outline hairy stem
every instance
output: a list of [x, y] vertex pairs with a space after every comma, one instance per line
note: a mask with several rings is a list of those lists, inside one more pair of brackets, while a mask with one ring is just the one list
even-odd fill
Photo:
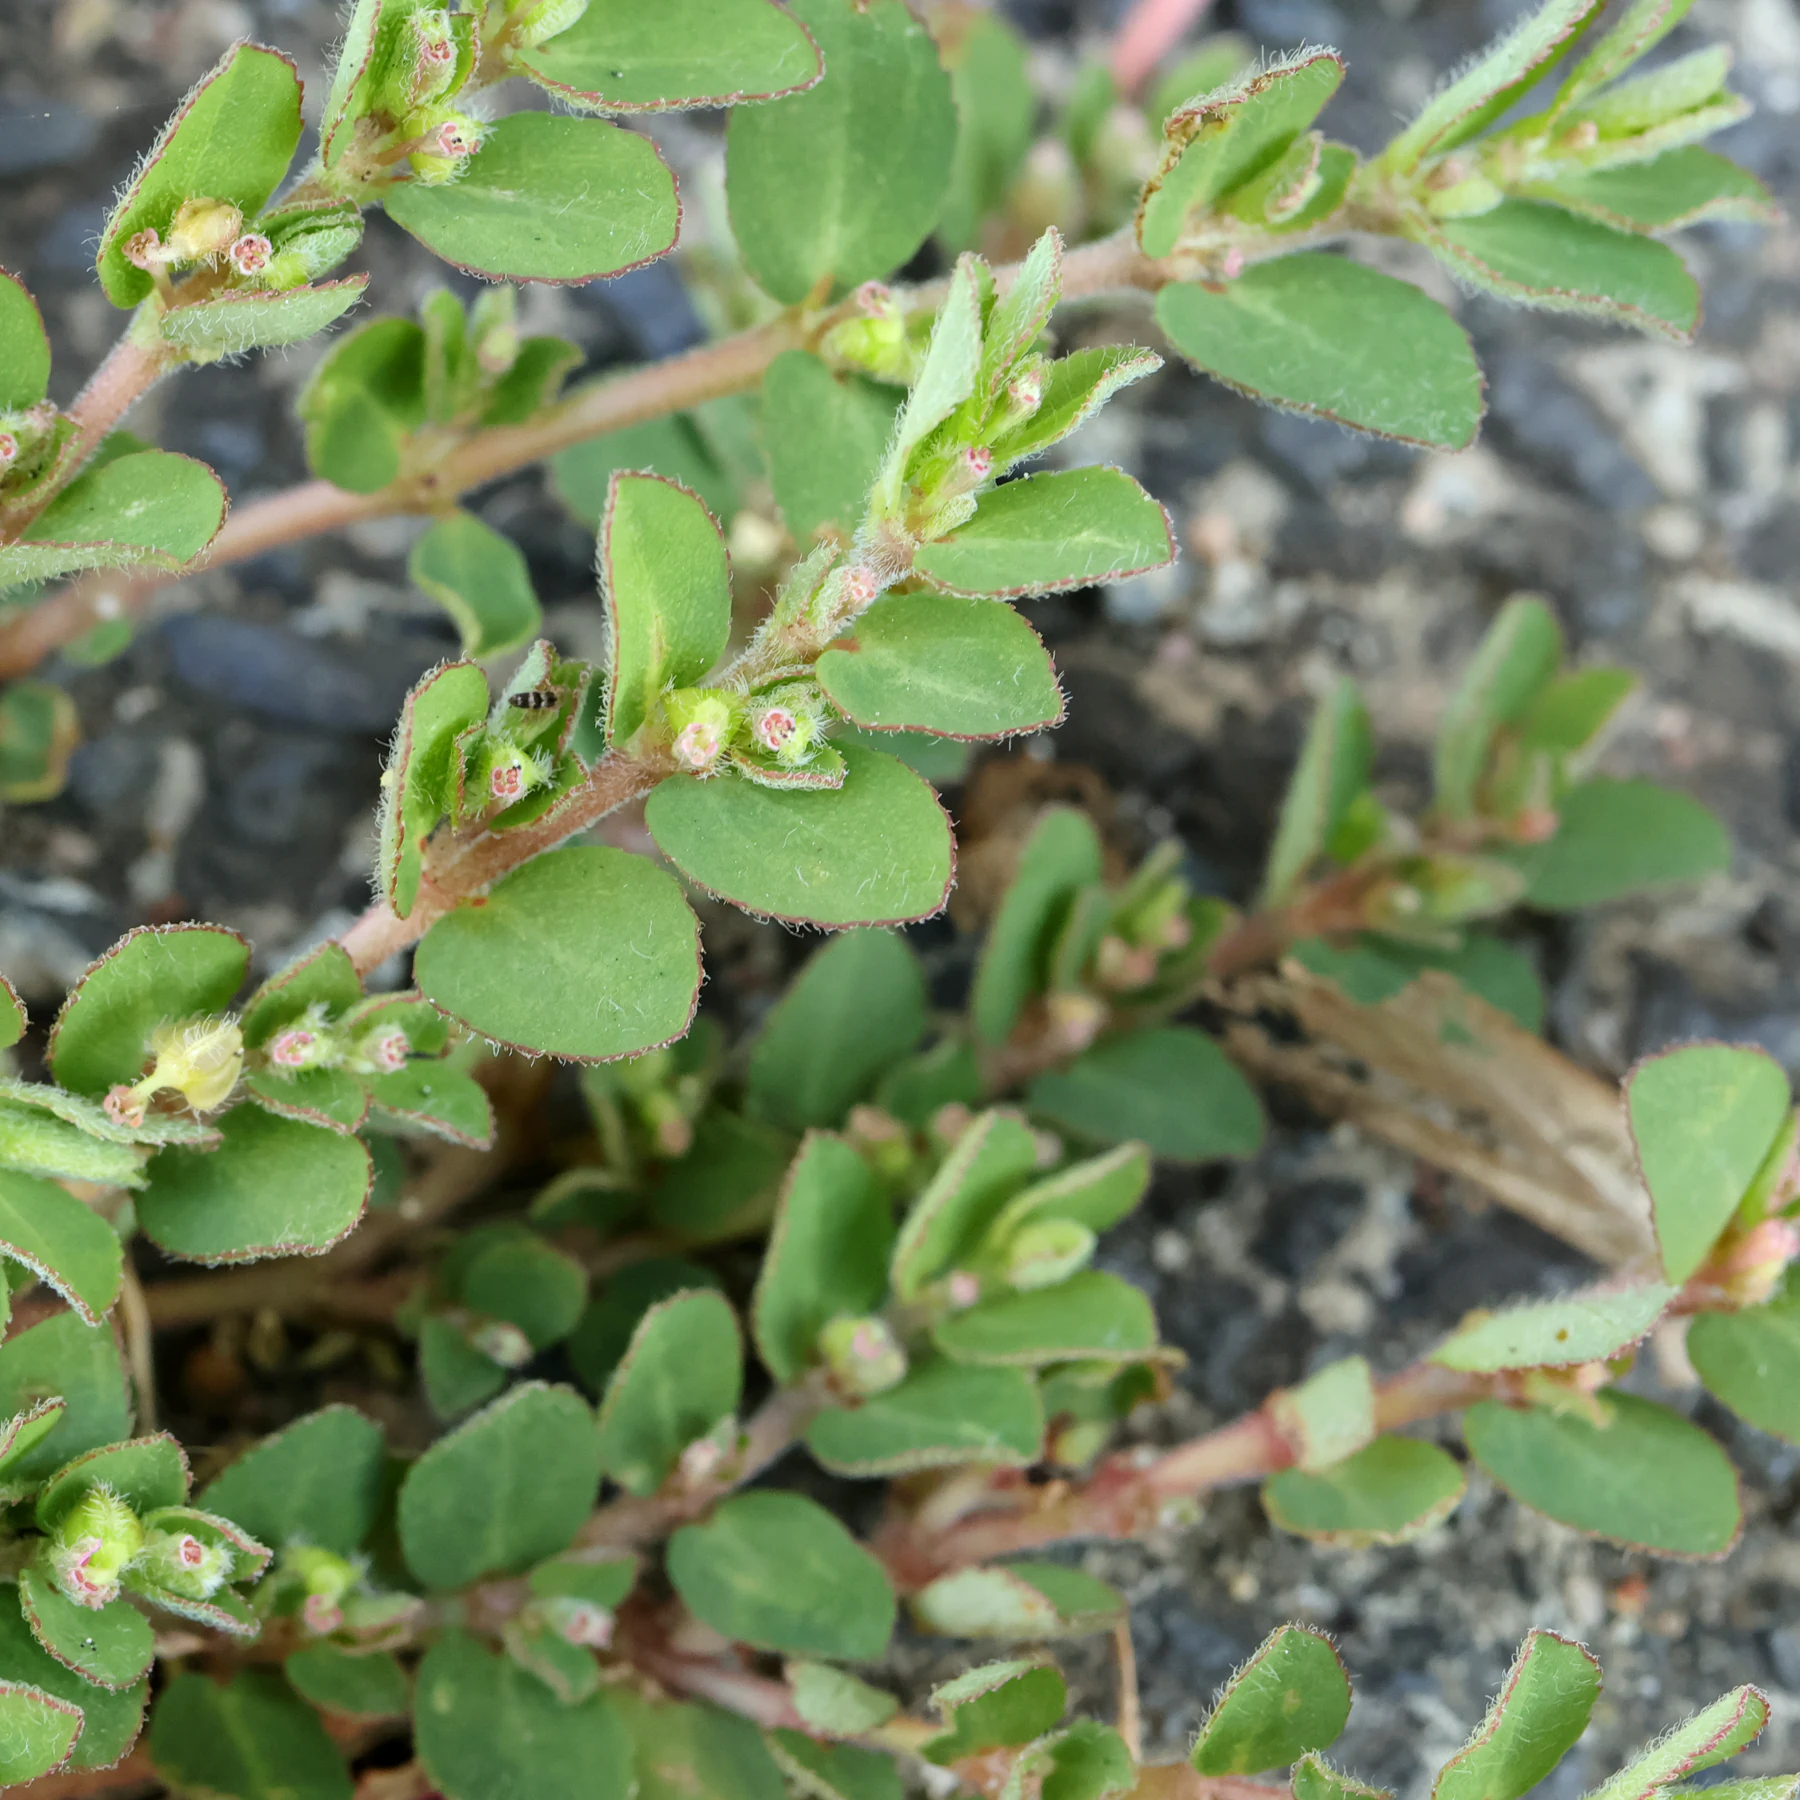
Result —
[[[806, 341], [801, 319], [791, 315], [581, 390], [527, 423], [475, 431], [433, 466], [372, 495], [351, 494], [322, 481], [308, 482], [237, 508], [206, 554], [203, 566], [217, 569], [358, 521], [399, 513], [438, 511], [461, 495], [588, 439], [754, 387], [777, 355]], [[107, 619], [138, 614], [159, 589], [180, 576], [142, 568], [133, 572], [101, 571], [84, 576], [0, 627], [0, 679], [24, 675], [49, 654]], [[1158, 284], [1155, 266], [1142, 257], [1128, 231], [1071, 252], [1064, 262], [1064, 299]], [[933, 283], [902, 296], [912, 306], [935, 305], [942, 286]], [[1014, 269], [997, 272], [1003, 285]]]
[[[1132, 1449], [1110, 1456], [1083, 1480], [1032, 1485], [1013, 1470], [994, 1474], [980, 1500], [966, 1510], [961, 1521], [938, 1533], [925, 1534], [904, 1514], [889, 1520], [875, 1544], [899, 1586], [914, 1590], [948, 1570], [1055, 1543], [1072, 1540], [1141, 1537], [1163, 1522], [1172, 1504], [1194, 1500], [1215, 1489], [1260, 1479], [1293, 1464], [1294, 1448], [1276, 1426], [1265, 1406], [1229, 1424], [1158, 1455]], [[1467, 1406], [1495, 1390], [1498, 1378], [1453, 1372], [1421, 1361], [1376, 1388], [1376, 1426], [1384, 1431]]]

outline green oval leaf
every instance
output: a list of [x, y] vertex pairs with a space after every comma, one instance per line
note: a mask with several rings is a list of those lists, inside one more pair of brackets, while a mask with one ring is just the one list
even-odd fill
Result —
[[996, 1296], [940, 1318], [931, 1329], [937, 1347], [955, 1360], [978, 1364], [1032, 1366], [1071, 1360], [1130, 1360], [1155, 1350], [1158, 1337], [1153, 1312], [1142, 1292], [1118, 1276], [1090, 1269], [1052, 1287]]
[[1800, 1270], [1790, 1266], [1781, 1289], [1768, 1303], [1728, 1313], [1704, 1312], [1692, 1320], [1687, 1337], [1688, 1353], [1707, 1390], [1747, 1422], [1790, 1443], [1800, 1443]]
[[660, 258], [674, 246], [681, 212], [672, 174], [649, 139], [603, 121], [519, 112], [491, 124], [461, 179], [444, 186], [405, 183], [382, 196], [388, 216], [436, 254], [465, 272], [490, 278], [579, 284]]
[[302, 341], [328, 328], [360, 301], [368, 284], [367, 275], [357, 275], [325, 283], [280, 291], [244, 291], [221, 294], [175, 307], [164, 314], [158, 327], [164, 341], [201, 363]]
[[418, 1671], [413, 1724], [418, 1756], [433, 1785], [448, 1800], [522, 1800], [525, 1796], [582, 1795], [598, 1800], [628, 1800], [634, 1789], [631, 1743], [607, 1695], [600, 1693], [566, 1706], [544, 1682], [460, 1630], [449, 1630], [430, 1647]]
[[24, 410], [44, 399], [51, 365], [50, 345], [40, 312], [30, 292], [18, 278], [0, 268], [0, 410]]
[[961, 739], [993, 739], [1040, 730], [1061, 721], [1065, 705], [1049, 654], [1035, 632], [1008, 606], [942, 594], [894, 594], [877, 602], [817, 660], [817, 675], [829, 699], [854, 723], [870, 730], [918, 730]]
[[409, 578], [447, 610], [462, 636], [462, 655], [474, 659], [520, 648], [540, 634], [541, 613], [523, 554], [513, 542], [466, 511], [458, 510], [439, 518], [412, 548], [407, 565]]
[[1734, 1545], [1741, 1526], [1737, 1473], [1711, 1436], [1666, 1408], [1610, 1389], [1598, 1398], [1607, 1422], [1599, 1427], [1583, 1418], [1539, 1408], [1520, 1409], [1489, 1401], [1479, 1402], [1464, 1415], [1464, 1430], [1471, 1454], [1497, 1483], [1521, 1502], [1575, 1529], [1666, 1554], [1703, 1557], [1720, 1556]]
[[673, 0], [648, 8], [639, 0], [591, 0], [575, 23], [516, 59], [520, 71], [570, 102], [613, 113], [728, 106], [767, 100], [814, 86], [823, 71], [819, 51], [802, 24], [770, 0]]
[[880, 1076], [915, 1048], [926, 1027], [928, 1003], [923, 971], [904, 941], [890, 932], [849, 930], [813, 953], [769, 1014], [752, 1047], [746, 1079], [747, 1107], [758, 1116], [792, 1131], [841, 1125], [851, 1105], [865, 1097]]
[[816, 1503], [793, 1493], [754, 1491], [724, 1501], [705, 1524], [684, 1526], [671, 1537], [666, 1558], [670, 1580], [696, 1617], [728, 1637], [764, 1650], [848, 1660], [871, 1660], [884, 1653], [897, 1612], [894, 1594], [880, 1562], [853, 1539], [840, 1522]]
[[256, 1106], [240, 1106], [220, 1117], [221, 1147], [206, 1153], [174, 1147], [160, 1151], [149, 1167], [147, 1185], [138, 1198], [138, 1216], [145, 1234], [170, 1256], [209, 1263], [240, 1262], [281, 1255], [322, 1253], [350, 1233], [362, 1217], [374, 1173], [369, 1153], [356, 1137], [276, 1116]]
[[568, 1547], [593, 1503], [601, 1476], [592, 1413], [572, 1389], [526, 1382], [424, 1452], [408, 1471], [398, 1498], [398, 1536], [409, 1567], [429, 1589], [444, 1591], [464, 1586], [488, 1573], [519, 1571]]
[[489, 1039], [577, 1061], [602, 1061], [651, 1049], [684, 1035], [694, 1014], [700, 978], [697, 922], [672, 878], [642, 858], [604, 847], [576, 846], [541, 855], [498, 882], [480, 902], [459, 907], [435, 923], [419, 946], [414, 971], [422, 992], [441, 1010]]
[[939, 588], [968, 598], [1003, 598], [1045, 593], [1123, 579], [1168, 566], [1176, 554], [1166, 511], [1130, 475], [1111, 467], [1086, 467], [1031, 476], [999, 486], [983, 496], [970, 520], [942, 539], [920, 546], [914, 568]]
[[20, 1572], [18, 1594], [26, 1620], [40, 1646], [59, 1663], [99, 1687], [120, 1693], [139, 1684], [154, 1660], [154, 1636], [148, 1620], [127, 1600], [119, 1597], [96, 1609], [82, 1605], [60, 1593], [34, 1561]]
[[1393, 1435], [1380, 1437], [1343, 1461], [1308, 1473], [1297, 1468], [1280, 1471], [1263, 1483], [1262, 1500], [1271, 1520], [1280, 1528], [1322, 1543], [1351, 1549], [1401, 1544], [1448, 1517], [1462, 1498], [1467, 1479], [1457, 1462], [1436, 1446], [1417, 1439]]
[[1226, 1686], [1190, 1752], [1190, 1762], [1205, 1777], [1250, 1774], [1290, 1764], [1309, 1751], [1325, 1748], [1340, 1735], [1348, 1718], [1351, 1700], [1349, 1683], [1335, 1649], [1323, 1633], [1302, 1625], [1278, 1627]]
[[65, 1766], [85, 1726], [82, 1708], [36, 1685], [12, 1680], [0, 1680], [0, 1783], [7, 1786], [27, 1782]]
[[301, 135], [301, 86], [293, 62], [283, 54], [246, 42], [236, 43], [190, 93], [159, 136], [108, 219], [98, 252], [98, 279], [116, 306], [134, 306], [154, 291], [151, 275], [128, 262], [123, 248], [135, 234], [146, 229], [166, 232], [180, 204], [193, 197], [234, 204], [247, 221], [259, 213], [287, 172]]
[[1483, 413], [1482, 378], [1468, 338], [1451, 314], [1415, 286], [1338, 256], [1309, 253], [1258, 263], [1219, 287], [1179, 282], [1158, 293], [1155, 318], [1182, 356], [1235, 389], [1287, 409], [1412, 443], [1459, 450], [1473, 441]]
[[843, 788], [819, 792], [776, 791], [730, 777], [675, 776], [656, 787], [646, 808], [646, 823], [659, 848], [689, 880], [746, 910], [791, 922], [835, 926], [906, 923], [940, 911], [953, 879], [954, 855], [948, 820], [931, 787], [896, 759], [846, 741], [841, 749], [847, 772]]
[[88, 1324], [97, 1324], [117, 1297], [122, 1276], [123, 1252], [119, 1236], [105, 1220], [58, 1184], [12, 1170], [0, 1169], [0, 1251], [24, 1264], [60, 1293]]
[[143, 564], [165, 570], [179, 569], [199, 555], [215, 536], [226, 513], [224, 488], [210, 468], [187, 456], [160, 450], [140, 450], [108, 461], [75, 478], [12, 542], [0, 548], [0, 585], [46, 578], [75, 569]]
[[1793, 1105], [1785, 1072], [1773, 1058], [1760, 1050], [1715, 1044], [1685, 1046], [1639, 1063], [1626, 1078], [1626, 1107], [1639, 1162], [1650, 1194], [1653, 1219], [1667, 1279], [1679, 1285], [1701, 1268], [1767, 1157]]
[[7, 1450], [5, 1465], [8, 1482], [35, 1485], [82, 1452], [126, 1437], [132, 1417], [119, 1351], [111, 1328], [87, 1326], [74, 1312], [64, 1312], [8, 1338], [0, 1347], [0, 1417], [29, 1413], [54, 1396], [66, 1402], [45, 1432], [26, 1422], [24, 1449], [17, 1437]]
[[1648, 1284], [1611, 1291], [1598, 1291], [1512, 1307], [1495, 1314], [1477, 1315], [1431, 1353], [1431, 1360], [1451, 1369], [1479, 1372], [1566, 1366], [1593, 1361], [1606, 1361], [1642, 1339], [1660, 1318], [1677, 1291], [1664, 1284]]
[[1540, 844], [1509, 850], [1506, 858], [1527, 877], [1526, 903], [1550, 910], [1570, 911], [1598, 905], [1636, 892], [1676, 882], [1693, 881], [1730, 867], [1730, 842], [1718, 818], [1689, 796], [1647, 781], [1595, 778], [1578, 784], [1557, 802], [1558, 825], [1555, 834]]
[[1190, 1027], [1168, 1027], [1123, 1033], [1105, 1040], [1064, 1068], [1037, 1077], [1027, 1092], [1031, 1109], [1097, 1143], [1143, 1140], [1157, 1156], [1181, 1162], [1253, 1154], [1262, 1141], [1262, 1113], [1256, 1094], [1214, 1041]]
[[1508, 199], [1487, 213], [1442, 223], [1424, 240], [1453, 271], [1484, 289], [1523, 304], [1634, 325], [1653, 334], [1681, 341], [1689, 339], [1699, 323], [1698, 285], [1677, 254], [1667, 246], [1539, 201]]
[[252, 1447], [213, 1481], [199, 1497], [206, 1510], [229, 1518], [262, 1543], [278, 1548], [307, 1541], [346, 1557], [357, 1550], [372, 1529], [382, 1500], [387, 1454], [382, 1429], [349, 1406], [335, 1405], [305, 1416]]
[[970, 1366], [935, 1358], [915, 1368], [899, 1385], [854, 1407], [829, 1406], [812, 1421], [806, 1433], [806, 1446], [822, 1465], [838, 1474], [863, 1478], [966, 1465], [1027, 1467], [1041, 1457], [1045, 1420], [1035, 1381], [1018, 1368]]
[[1434, 1783], [1431, 1800], [1519, 1800], [1546, 1777], [1583, 1735], [1601, 1688], [1599, 1664], [1584, 1647], [1547, 1630], [1529, 1632], [1485, 1718], [1466, 1746], [1441, 1769]]
[[101, 1485], [127, 1502], [138, 1515], [181, 1504], [188, 1497], [189, 1473], [184, 1452], [174, 1438], [164, 1433], [94, 1449], [71, 1461], [53, 1475], [37, 1499], [34, 1517], [41, 1530], [53, 1532], [61, 1520], [94, 1486]]
[[317, 1643], [288, 1655], [282, 1669], [289, 1683], [307, 1700], [325, 1710], [349, 1719], [405, 1718], [411, 1710], [411, 1687], [405, 1671], [391, 1653], [355, 1653], [330, 1643]]
[[237, 933], [215, 926], [137, 927], [91, 964], [60, 1010], [50, 1037], [48, 1059], [57, 1082], [79, 1094], [102, 1095], [115, 1083], [136, 1081], [144, 1071], [152, 1030], [161, 1023], [224, 1010], [241, 985], [249, 962], [249, 946]]
[[611, 642], [605, 725], [608, 745], [621, 746], [648, 718], [667, 687], [699, 682], [725, 651], [731, 624], [730, 569], [722, 534], [700, 497], [671, 479], [649, 474], [616, 472], [610, 477], [598, 551], [602, 597], [607, 610]]
[[841, 1139], [817, 1132], [809, 1134], [787, 1175], [752, 1304], [753, 1334], [764, 1364], [779, 1383], [794, 1383], [816, 1359], [819, 1333], [834, 1316], [872, 1314], [886, 1297], [888, 1260], [894, 1235], [889, 1200], [864, 1158]]
[[907, 259], [932, 229], [947, 190], [958, 127], [951, 89], [930, 36], [901, 0], [797, 0], [791, 9], [825, 54], [826, 77], [809, 92], [730, 114], [727, 142], [727, 189], [733, 234], [753, 278], [777, 301], [800, 303], [822, 284], [830, 295], [888, 274]]
[[682, 1292], [652, 1306], [638, 1322], [626, 1352], [611, 1377], [598, 1415], [599, 1469], [633, 1495], [653, 1494], [674, 1468], [684, 1449], [735, 1413], [741, 1394], [744, 1356], [736, 1316], [728, 1301], [712, 1290]]
[[938, 1634], [968, 1638], [1002, 1638], [1033, 1642], [1081, 1636], [1114, 1629], [1125, 1615], [1125, 1600], [1114, 1587], [1078, 1569], [1050, 1563], [1019, 1563], [957, 1570], [931, 1582], [910, 1599], [910, 1609], [921, 1627]]
[[[68, 1766], [79, 1771], [112, 1768], [130, 1750], [141, 1728], [148, 1689], [147, 1682], [117, 1693], [96, 1686], [54, 1660], [37, 1644], [13, 1595], [4, 1595], [0, 1604], [0, 1681], [15, 1689], [28, 1688], [68, 1705], [77, 1714], [80, 1734]], [[0, 1702], [0, 1743], [18, 1747], [9, 1754], [0, 1754], [0, 1784], [10, 1785], [45, 1771], [34, 1766], [57, 1739], [48, 1720], [36, 1720], [30, 1707], [20, 1712]]]
[[860, 522], [893, 430], [902, 391], [853, 375], [839, 375], [811, 351], [789, 350], [774, 359], [764, 377], [762, 414], [774, 495], [791, 535], [804, 544], [828, 524], [848, 538]]
[[157, 1775], [179, 1792], [217, 1796], [221, 1800], [350, 1800], [352, 1781], [344, 1760], [317, 1714], [274, 1673], [245, 1670], [223, 1684], [201, 1674], [178, 1674], [157, 1700], [147, 1744]]

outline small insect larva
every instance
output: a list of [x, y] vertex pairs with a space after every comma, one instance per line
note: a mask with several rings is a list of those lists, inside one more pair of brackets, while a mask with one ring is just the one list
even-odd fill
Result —
[[539, 688], [510, 694], [507, 698], [510, 706], [525, 711], [536, 711], [548, 709], [560, 704], [561, 696], [554, 688]]

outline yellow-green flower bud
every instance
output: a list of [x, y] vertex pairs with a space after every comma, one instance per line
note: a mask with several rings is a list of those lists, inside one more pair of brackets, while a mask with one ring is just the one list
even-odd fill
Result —
[[819, 1335], [818, 1349], [836, 1388], [846, 1395], [861, 1398], [883, 1393], [903, 1380], [908, 1370], [907, 1354], [884, 1319], [872, 1316], [840, 1316], [828, 1322]]
[[663, 713], [674, 759], [681, 768], [696, 774], [710, 773], [718, 764], [738, 726], [739, 714], [735, 700], [713, 689], [686, 688], [673, 691], [663, 700]]
[[133, 1580], [190, 1600], [208, 1600], [228, 1581], [232, 1560], [230, 1551], [221, 1543], [205, 1541], [191, 1532], [154, 1529], [147, 1534], [141, 1554], [133, 1570]]
[[180, 264], [211, 263], [224, 255], [244, 231], [241, 211], [229, 202], [205, 198], [191, 198], [180, 205], [171, 221], [162, 247], [164, 260]]
[[54, 1583], [63, 1594], [80, 1605], [97, 1609], [118, 1596], [122, 1576], [144, 1549], [146, 1533], [130, 1506], [107, 1488], [96, 1485], [61, 1519], [48, 1543], [49, 1566]]

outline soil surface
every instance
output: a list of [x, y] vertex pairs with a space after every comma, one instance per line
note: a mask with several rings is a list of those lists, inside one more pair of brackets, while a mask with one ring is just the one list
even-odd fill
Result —
[[[1681, 240], [1706, 296], [1703, 332], [1686, 348], [1458, 295], [1432, 266], [1382, 253], [1459, 310], [1487, 369], [1491, 413], [1479, 447], [1458, 457], [1425, 455], [1263, 409], [1173, 366], [1073, 442], [1074, 460], [1122, 462], [1171, 507], [1187, 552], [1173, 575], [1033, 604], [1071, 692], [1066, 727], [1025, 753], [1092, 770], [1111, 793], [1118, 841], [1132, 851], [1175, 832], [1202, 887], [1246, 897], [1312, 695], [1340, 671], [1362, 681], [1380, 732], [1380, 775], [1396, 800], [1422, 799], [1429, 735], [1450, 683], [1500, 601], [1525, 588], [1553, 601], [1579, 658], [1626, 663], [1644, 679], [1605, 765], [1688, 788], [1724, 815], [1737, 845], [1731, 874], [1668, 898], [1520, 929], [1547, 979], [1553, 1039], [1609, 1076], [1672, 1039], [1751, 1039], [1800, 1064], [1800, 682], [1800, 234], [1711, 227]], [[416, 523], [392, 520], [171, 587], [128, 651], [99, 669], [53, 663], [84, 723], [65, 796], [0, 821], [0, 963], [44, 1019], [89, 958], [135, 922], [200, 916], [244, 929], [266, 968], [344, 924], [364, 904], [380, 750], [410, 679], [455, 646], [452, 631], [403, 573]], [[1587, 1639], [1608, 1675], [1594, 1731], [1546, 1787], [1572, 1797], [1659, 1728], [1746, 1678], [1771, 1691], [1776, 1718], [1740, 1773], [1800, 1765], [1800, 1459], [1687, 1392], [1674, 1396], [1723, 1437], [1746, 1476], [1746, 1539], [1726, 1562], [1684, 1566], [1594, 1545], [1494, 1495], [1480, 1480], [1452, 1521], [1409, 1548], [1342, 1554], [1274, 1533], [1249, 1493], [1219, 1498], [1195, 1531], [1086, 1558], [1128, 1591], [1152, 1746], [1179, 1751], [1219, 1683], [1275, 1622], [1305, 1618], [1336, 1633], [1359, 1695], [1339, 1762], [1412, 1797], [1478, 1717], [1519, 1637], [1535, 1623]], [[1166, 1439], [1222, 1420], [1323, 1361], [1355, 1351], [1391, 1371], [1475, 1305], [1575, 1284], [1579, 1258], [1384, 1148], [1276, 1102], [1269, 1148], [1248, 1167], [1162, 1175], [1146, 1213], [1108, 1243], [1110, 1264], [1146, 1285], [1189, 1366], [1150, 1434]], [[321, 0], [0, 0], [0, 259], [39, 295], [56, 345], [53, 396], [67, 402], [120, 327], [90, 267], [107, 200], [183, 90], [233, 37], [250, 34], [295, 54], [315, 108], [336, 16]], [[1321, 40], [1347, 52], [1351, 75], [1324, 124], [1369, 148], [1445, 69], [1520, 11], [1510, 0], [1221, 0], [1216, 16], [1274, 51]], [[274, 1423], [254, 1411], [354, 1393], [415, 1440], [426, 1428], [394, 1353], [236, 1322], [159, 1348], [178, 1427], [201, 1444]], [[129, 421], [142, 436], [211, 462], [240, 501], [305, 475], [291, 403], [318, 345], [173, 381]], [[1793, 205], [1800, 196], [1800, 13], [1793, 0], [1699, 0], [1668, 52], [1724, 37], [1759, 113], [1719, 142]], [[526, 324], [576, 339], [593, 369], [681, 349], [701, 328], [672, 264], [603, 285], [528, 294]], [[476, 510], [523, 545], [553, 630], [577, 650], [594, 638], [590, 541], [531, 472], [479, 495]], [[753, 1019], [805, 945], [787, 933], [711, 913], [709, 1003], [735, 1024]], [[451, 274], [377, 216], [359, 256], [383, 311], [404, 310]], [[1120, 10], [1108, 0], [1014, 0], [1051, 78]], [[685, 181], [717, 153], [715, 120], [652, 122]], [[915, 1639], [896, 1649], [895, 1674], [916, 1688], [967, 1658]], [[1066, 1657], [1094, 1706], [1110, 1707], [1110, 1652], [1101, 1640]], [[950, 994], [968, 958], [941, 922], [919, 931]], [[1084, 313], [1070, 339], [1149, 335], [1144, 315]], [[280, 1377], [263, 1403], [230, 1377], [244, 1362]]]

